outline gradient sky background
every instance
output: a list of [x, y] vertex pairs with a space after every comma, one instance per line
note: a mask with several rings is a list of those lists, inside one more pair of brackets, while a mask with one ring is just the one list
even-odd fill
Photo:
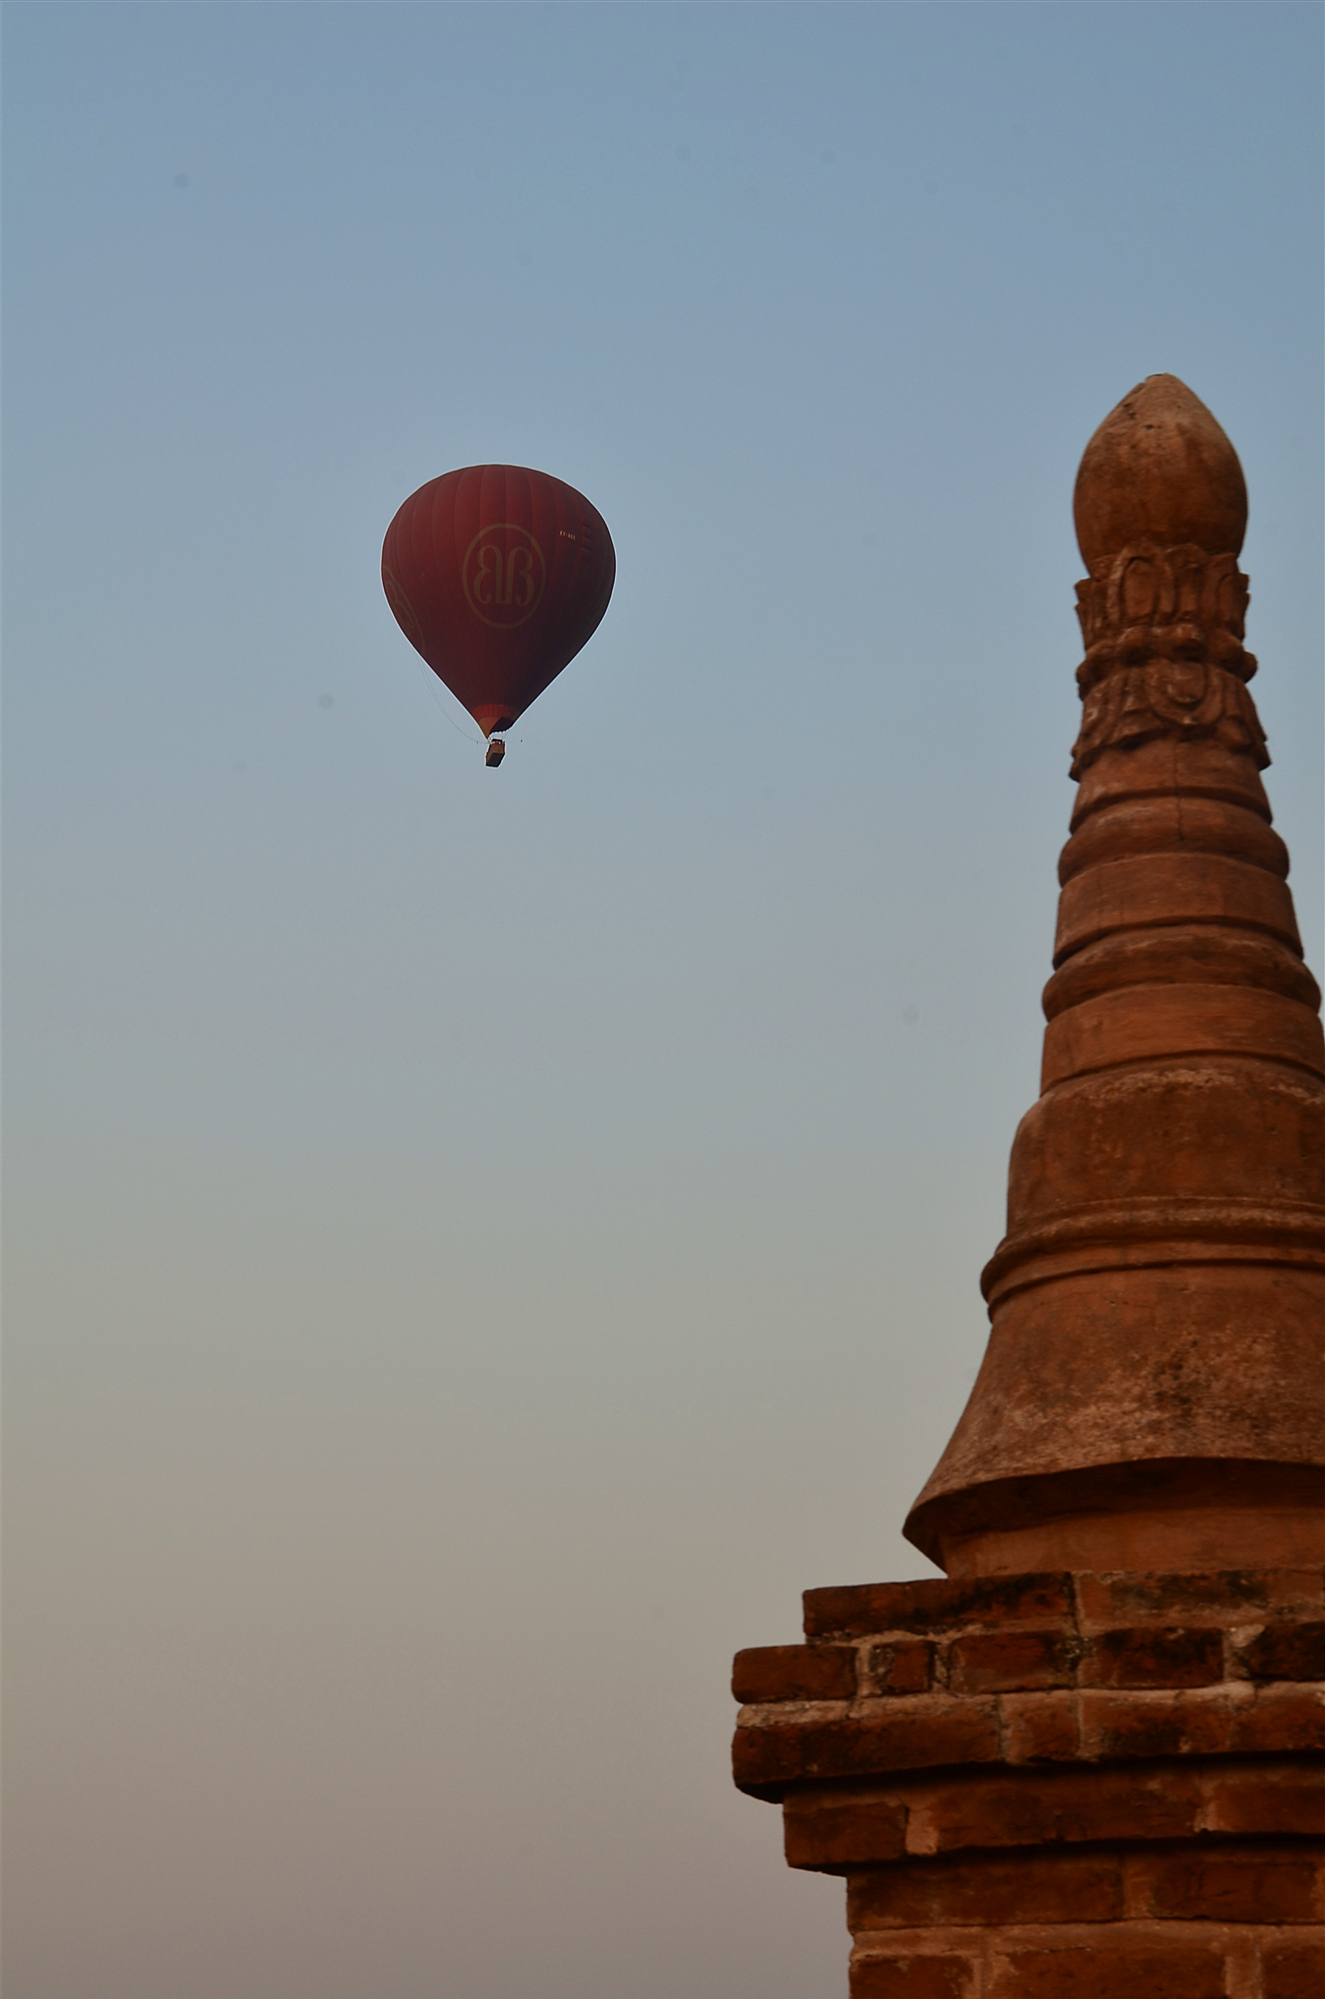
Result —
[[[797, 1637], [802, 1587], [926, 1573], [898, 1528], [958, 1415], [985, 1340], [977, 1273], [998, 1239], [1011, 1133], [1033, 1096], [1077, 710], [1071, 481], [1090, 431], [1145, 373], [1178, 372], [1226, 425], [1248, 473], [1256, 689], [1309, 957], [1321, 964], [1321, 12], [1315, 5], [907, 5], [15, 5], [7, 11], [9, 1986], [27, 1999], [836, 1999], [846, 1988], [841, 1884], [783, 1869], [778, 1814], [729, 1787], [729, 1654]], [[599, 635], [518, 726], [499, 774], [392, 623], [377, 580], [381, 535], [400, 500], [430, 476], [481, 459], [539, 465], [587, 492], [613, 529], [619, 584]]]

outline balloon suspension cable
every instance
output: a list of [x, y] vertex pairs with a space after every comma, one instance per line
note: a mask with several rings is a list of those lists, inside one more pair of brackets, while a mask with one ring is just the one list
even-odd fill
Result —
[[467, 730], [455, 722], [438, 695], [436, 682], [437, 677], [421, 658], [416, 654], [417, 663], [430, 692], [431, 697], [448, 724], [467, 741], [481, 747], [484, 738], [471, 736]]

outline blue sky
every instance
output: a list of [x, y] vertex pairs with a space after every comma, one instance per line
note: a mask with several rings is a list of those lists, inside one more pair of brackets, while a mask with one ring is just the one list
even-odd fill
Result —
[[[978, 1271], [999, 1237], [1007, 1145], [1033, 1096], [1076, 712], [1071, 480], [1094, 425], [1147, 372], [1179, 373], [1225, 424], [1248, 473], [1255, 693], [1275, 761], [1267, 776], [1312, 964], [1321, 966], [1320, 9], [1295, 5], [112, 5], [6, 9], [6, 523], [10, 1552], [11, 1979], [26, 1999], [493, 1999], [836, 1994], [845, 1984], [840, 1884], [784, 1873], [776, 1813], [729, 1790], [725, 1672], [736, 1645], [794, 1639], [801, 1587], [922, 1572], [897, 1530], [958, 1414], [984, 1342]], [[382, 532], [407, 492], [449, 467], [490, 459], [537, 465], [582, 489], [613, 529], [619, 583], [598, 635], [519, 724], [499, 774], [394, 626], [376, 575]]]

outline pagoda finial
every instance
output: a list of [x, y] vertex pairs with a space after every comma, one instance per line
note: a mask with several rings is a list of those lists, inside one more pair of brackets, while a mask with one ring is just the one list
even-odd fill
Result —
[[1147, 377], [1115, 406], [1093, 434], [1080, 463], [1074, 494], [1074, 518], [1079, 547], [1092, 577], [1102, 580], [1121, 551], [1131, 544], [1148, 541], [1164, 548], [1192, 543], [1210, 555], [1241, 552], [1249, 507], [1242, 469], [1233, 445], [1212, 413], [1180, 379], [1166, 373]]

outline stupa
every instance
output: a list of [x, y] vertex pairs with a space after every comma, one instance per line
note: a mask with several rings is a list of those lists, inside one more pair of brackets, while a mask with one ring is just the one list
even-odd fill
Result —
[[1325, 1989], [1325, 1066], [1318, 986], [1306, 966], [1261, 773], [1270, 760], [1248, 684], [1257, 665], [1244, 646], [1246, 489], [1235, 450], [1211, 413], [1176, 377], [1153, 375], [1124, 398], [1089, 440], [1076, 483], [1083, 717], [1071, 768], [1079, 788], [1065, 850], [1039, 1098], [1018, 1127], [1010, 1164], [1007, 1232], [982, 1276], [992, 1335], [966, 1410], [904, 1529], [947, 1578], [808, 1591], [802, 1643], [738, 1654], [735, 1777], [743, 1791], [783, 1803], [788, 1863], [846, 1877], [853, 1999], [1313, 1999]]

